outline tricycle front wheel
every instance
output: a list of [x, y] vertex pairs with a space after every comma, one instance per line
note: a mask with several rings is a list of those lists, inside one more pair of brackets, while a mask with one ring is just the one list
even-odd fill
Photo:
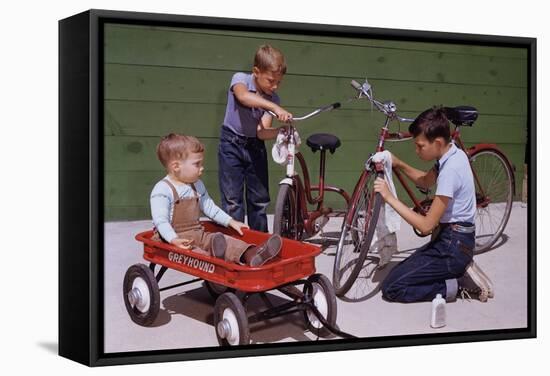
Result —
[[281, 184], [279, 190], [275, 206], [275, 211], [273, 225], [273, 233], [290, 239], [301, 240], [303, 236], [303, 222], [300, 217], [296, 188], [288, 184]]

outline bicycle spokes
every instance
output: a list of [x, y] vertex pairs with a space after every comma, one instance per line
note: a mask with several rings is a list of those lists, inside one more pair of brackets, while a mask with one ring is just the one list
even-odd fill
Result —
[[489, 149], [483, 150], [473, 155], [470, 159], [473, 172], [475, 176], [476, 200], [476, 213], [475, 217], [476, 229], [476, 252], [483, 252], [493, 246], [500, 237], [505, 227], [511, 212], [513, 191], [513, 173], [501, 153], [496, 150]]
[[359, 201], [357, 207], [362, 209], [357, 210], [354, 219], [349, 227], [350, 231], [354, 231], [353, 239], [357, 248], [353, 252], [359, 252], [365, 235], [367, 231], [366, 225], [369, 221], [372, 215], [372, 198], [373, 194], [372, 191], [365, 190], [361, 196]]
[[340, 239], [338, 244], [333, 272], [333, 281], [337, 295], [342, 296], [348, 292], [358, 276], [364, 274], [364, 263], [367, 257], [378, 216], [381, 200], [373, 191], [373, 186], [375, 175], [365, 171], [361, 179], [365, 182], [359, 185], [354, 193], [350, 208], [349, 216], [343, 224]]

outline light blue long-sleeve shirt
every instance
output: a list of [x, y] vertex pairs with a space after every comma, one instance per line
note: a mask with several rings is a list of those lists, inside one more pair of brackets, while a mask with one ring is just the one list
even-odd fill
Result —
[[[171, 220], [173, 216], [173, 208], [174, 200], [173, 193], [169, 185], [161, 179], [154, 187], [151, 193], [150, 201], [153, 224], [162, 237], [166, 241], [171, 242], [177, 235], [171, 224]], [[204, 215], [220, 225], [227, 227], [232, 218], [220, 208], [216, 205], [209, 195], [203, 182], [199, 180], [195, 183], [195, 187], [199, 196], [199, 206]], [[175, 187], [180, 199], [196, 196], [190, 184], [176, 184], [166, 176], [165, 179], [169, 180]]]

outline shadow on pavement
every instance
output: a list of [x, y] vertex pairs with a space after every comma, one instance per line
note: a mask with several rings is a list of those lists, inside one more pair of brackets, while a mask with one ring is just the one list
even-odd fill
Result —
[[[205, 288], [201, 287], [186, 292], [173, 295], [166, 298], [161, 302], [164, 307], [159, 314], [159, 316], [152, 326], [155, 327], [165, 325], [171, 321], [172, 316], [179, 315], [211, 325], [214, 331], [214, 311], [215, 301], [213, 297], [212, 298]], [[304, 318], [300, 312], [291, 314], [256, 323], [250, 325], [250, 330], [252, 343], [265, 343], [274, 342], [291, 339], [298, 341], [307, 341], [311, 339], [303, 333], [306, 331]], [[266, 309], [267, 307], [257, 294], [250, 296], [245, 306], [246, 310], [249, 317]], [[278, 306], [289, 301], [289, 300], [270, 293], [265, 293], [269, 300], [274, 306]], [[242, 294], [237, 294], [241, 298]]]
[[393, 268], [416, 250], [415, 248], [397, 252], [399, 253], [394, 254], [391, 261], [383, 267], [379, 268], [378, 265], [379, 260], [378, 256], [369, 255], [365, 261], [361, 270], [350, 290], [343, 296], [338, 298], [341, 300], [347, 302], [360, 302], [365, 301], [377, 295], [381, 288], [381, 284]]
[[[200, 287], [195, 289], [187, 291], [183, 293], [179, 293], [169, 296], [161, 302], [164, 307], [163, 313], [169, 318], [163, 324], [168, 323], [173, 315], [182, 315], [192, 319], [213, 325], [213, 310], [215, 301], [209, 294], [205, 288]], [[160, 316], [159, 317], [153, 326], [160, 326], [162, 322]]]
[[484, 254], [484, 253], [492, 251], [500, 247], [501, 247], [508, 242], [509, 238], [509, 236], [503, 233], [498, 240], [494, 243], [492, 247], [488, 248], [487, 250], [481, 251], [480, 252], [476, 251], [475, 254], [476, 255]]
[[38, 346], [51, 353], [57, 355], [59, 350], [58, 345], [58, 343], [54, 342], [40, 342], [36, 344], [38, 345]]
[[[263, 343], [276, 342], [290, 338], [299, 341], [306, 341], [311, 340], [303, 333], [306, 331], [304, 319], [302, 313], [294, 313], [272, 319], [256, 323], [251, 326], [251, 335], [252, 343]], [[259, 313], [267, 308], [257, 293], [249, 298], [246, 304], [246, 308], [248, 315]], [[273, 306], [279, 306], [289, 301], [290, 299], [280, 297], [270, 293], [265, 294]]]
[[333, 252], [328, 253], [327, 249], [331, 247], [336, 247], [339, 241], [340, 236], [341, 232], [337, 231], [331, 232], [324, 232], [323, 234], [310, 239], [306, 239], [307, 242], [313, 244], [320, 245], [324, 254], [330, 256], [335, 256], [335, 248]]

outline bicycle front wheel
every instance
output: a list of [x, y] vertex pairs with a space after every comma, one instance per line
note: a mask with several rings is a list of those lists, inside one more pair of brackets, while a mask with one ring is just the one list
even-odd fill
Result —
[[506, 226], [511, 213], [513, 196], [513, 172], [511, 167], [502, 153], [495, 149], [487, 149], [474, 153], [470, 158], [470, 162], [475, 175], [474, 180], [476, 192], [476, 212], [475, 216], [476, 234], [476, 240], [475, 253], [481, 253], [487, 251], [495, 244], [502, 234]]
[[382, 202], [382, 198], [379, 194], [375, 194], [373, 186], [376, 175], [368, 171], [364, 171], [354, 191], [350, 205], [342, 226], [342, 232], [338, 243], [333, 270], [333, 284], [335, 289], [336, 295], [343, 296], [347, 293], [354, 283], [362, 268], [370, 247], [372, 241]]

